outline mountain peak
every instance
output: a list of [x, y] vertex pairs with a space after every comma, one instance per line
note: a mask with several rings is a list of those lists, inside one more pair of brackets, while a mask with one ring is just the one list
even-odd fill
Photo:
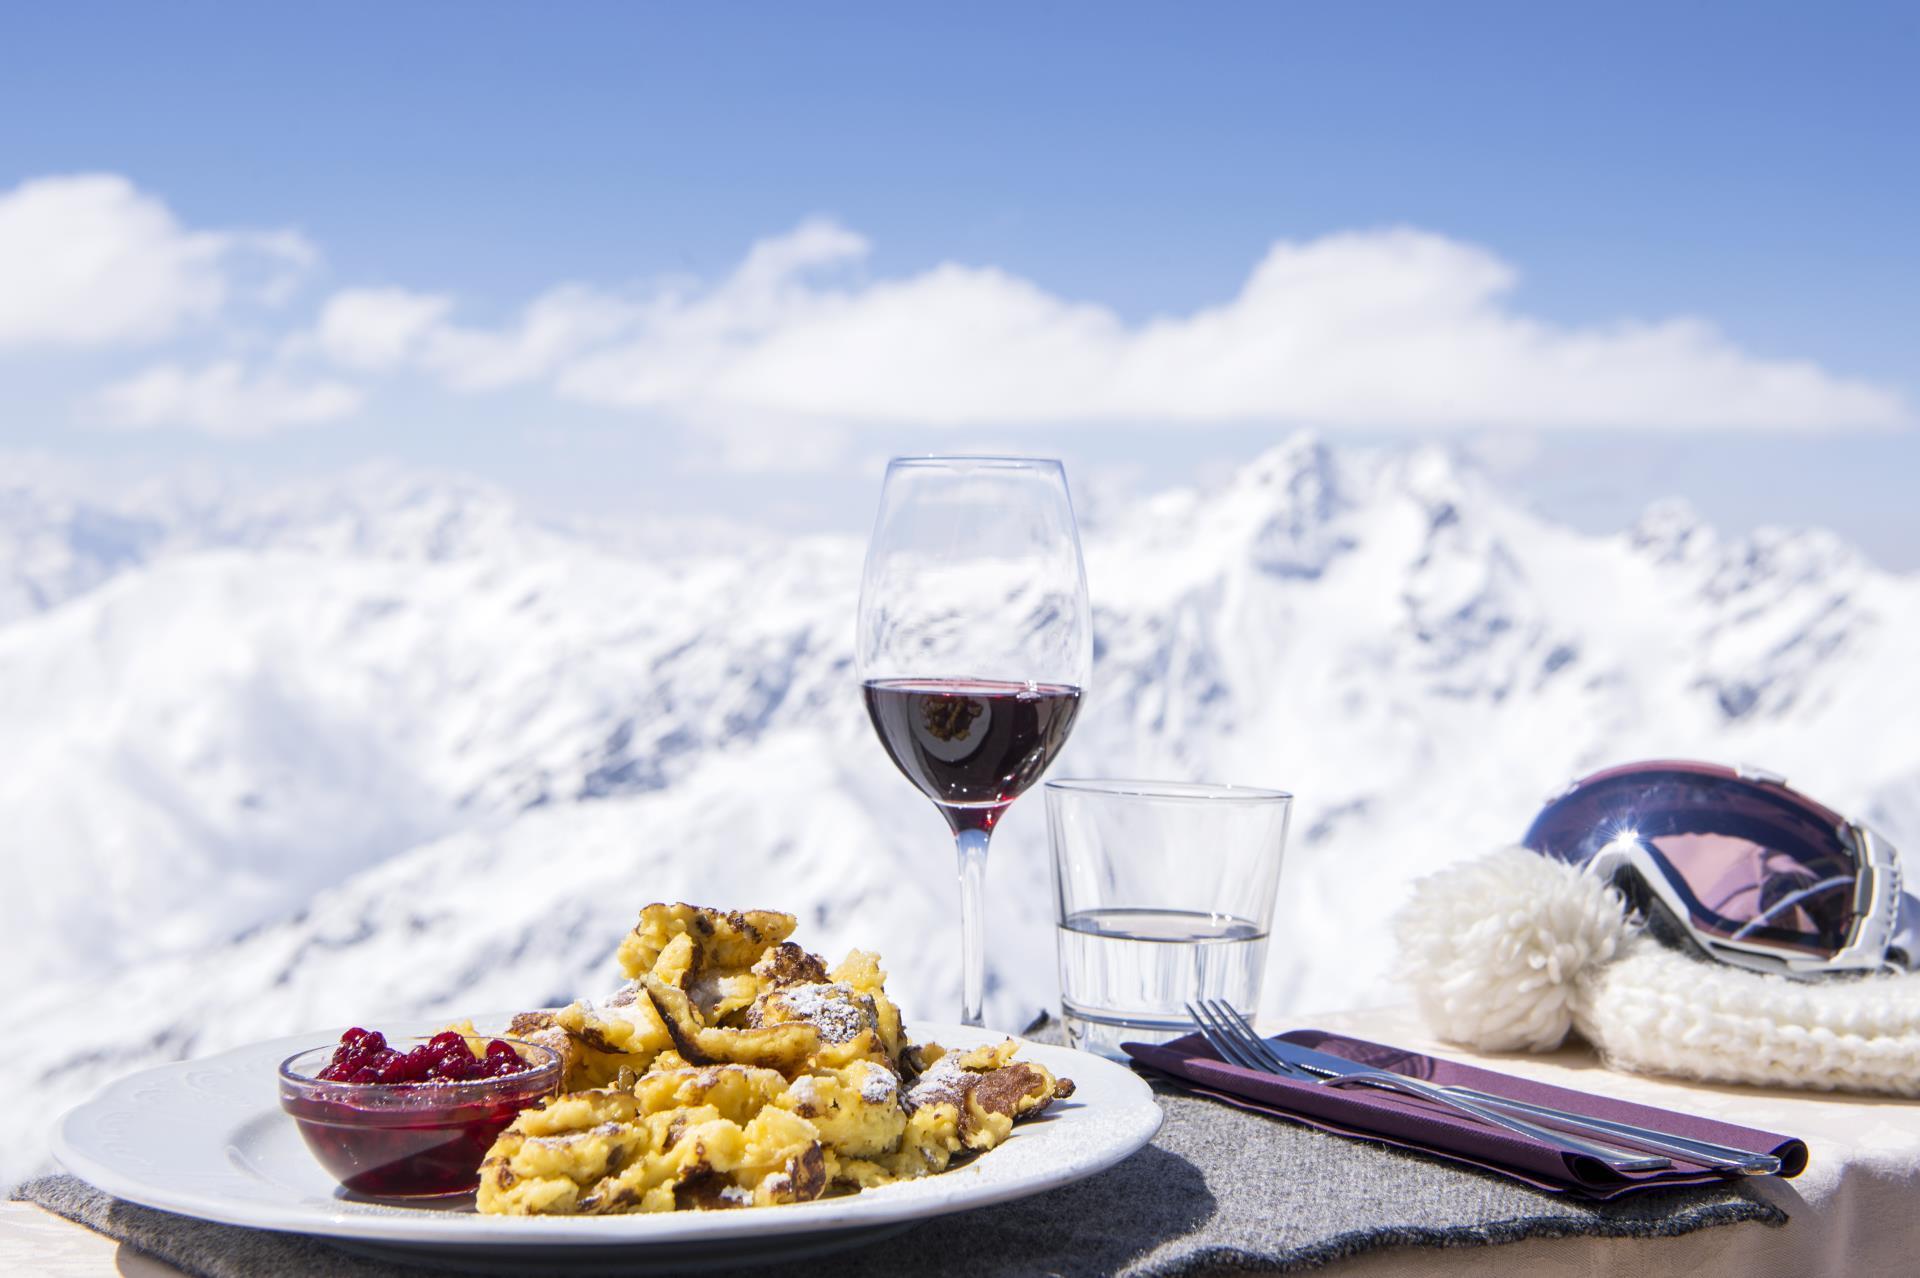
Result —
[[1629, 543], [1635, 551], [1659, 563], [1679, 563], [1709, 551], [1717, 540], [1713, 529], [1689, 502], [1679, 498], [1665, 498], [1651, 503], [1628, 532]]
[[1237, 472], [1228, 488], [1262, 507], [1284, 514], [1296, 525], [1327, 522], [1350, 503], [1339, 456], [1312, 432], [1301, 431], [1256, 457]]
[[1252, 559], [1260, 571], [1284, 577], [1318, 578], [1334, 557], [1351, 546], [1351, 541], [1331, 529], [1347, 502], [1335, 454], [1315, 434], [1301, 431], [1256, 458], [1239, 472], [1231, 486], [1231, 495], [1251, 505], [1258, 520], [1253, 536]]
[[1303, 482], [1331, 486], [1334, 458], [1331, 450], [1315, 432], [1302, 429], [1258, 455], [1239, 470], [1235, 482], [1249, 487], [1295, 491]]

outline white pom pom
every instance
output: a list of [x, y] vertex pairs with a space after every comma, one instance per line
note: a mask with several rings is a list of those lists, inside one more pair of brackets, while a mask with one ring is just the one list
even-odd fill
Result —
[[1515, 846], [1416, 881], [1411, 901], [1396, 916], [1394, 925], [1406, 977], [1431, 1028], [1444, 1039], [1484, 1050], [1552, 1050], [1563, 1041], [1572, 1024], [1571, 1005], [1583, 975], [1618, 955], [1629, 931], [1620, 895], [1576, 868]]

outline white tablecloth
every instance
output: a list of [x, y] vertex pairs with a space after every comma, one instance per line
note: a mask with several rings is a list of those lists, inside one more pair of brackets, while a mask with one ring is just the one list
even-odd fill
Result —
[[1749, 1224], [1709, 1229], [1676, 1238], [1536, 1240], [1488, 1248], [1381, 1252], [1334, 1264], [1323, 1271], [1331, 1278], [1370, 1278], [1408, 1274], [1486, 1278], [1554, 1278], [1682, 1275], [1686, 1278], [1827, 1278], [1900, 1278], [1920, 1274], [1920, 1102], [1694, 1083], [1607, 1070], [1583, 1044], [1545, 1055], [1473, 1053], [1434, 1038], [1411, 1008], [1395, 1008], [1292, 1018], [1268, 1030], [1313, 1027], [1341, 1032], [1557, 1084], [1676, 1110], [1695, 1112], [1804, 1139], [1811, 1155], [1807, 1169], [1795, 1179], [1759, 1178], [1750, 1183], [1789, 1214], [1789, 1224], [1778, 1228]]

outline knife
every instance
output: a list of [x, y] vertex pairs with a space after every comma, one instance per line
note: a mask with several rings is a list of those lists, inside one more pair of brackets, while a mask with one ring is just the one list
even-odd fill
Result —
[[[1742, 1175], [1772, 1175], [1781, 1172], [1781, 1159], [1769, 1153], [1752, 1151], [1506, 1097], [1462, 1086], [1439, 1084], [1419, 1079], [1445, 1091], [1470, 1098], [1488, 1108], [1512, 1112], [1563, 1130], [1614, 1139], [1626, 1144]], [[1283, 1038], [1263, 1038], [1265, 1045], [1285, 1062], [1297, 1068], [1325, 1077], [1387, 1072], [1343, 1057], [1305, 1047]]]

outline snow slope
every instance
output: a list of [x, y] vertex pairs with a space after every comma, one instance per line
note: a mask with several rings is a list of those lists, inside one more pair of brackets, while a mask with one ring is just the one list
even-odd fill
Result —
[[[879, 948], [909, 1009], [940, 1016], [957, 1001], [949, 853], [941, 821], [886, 761], [862, 713], [850, 670], [859, 540], [555, 528], [528, 518], [506, 495], [468, 481], [377, 470], [258, 496], [200, 482], [105, 498], [49, 481], [0, 478], [0, 943], [10, 1022], [35, 1029], [0, 1065], [0, 1086], [29, 1136], [0, 1154], [0, 1181], [28, 1172], [44, 1156], [43, 1119], [115, 1072], [268, 1034], [411, 1014], [522, 1008], [609, 986], [612, 949], [640, 903], [673, 898], [794, 910], [815, 949]], [[1286, 441], [1214, 491], [1176, 491], [1103, 513], [1086, 544], [1097, 619], [1096, 679], [1058, 773], [1143, 775], [1279, 785], [1299, 795], [1264, 999], [1270, 1013], [1391, 999], [1384, 922], [1415, 876], [1518, 834], [1547, 793], [1578, 772], [1627, 757], [1678, 754], [1760, 762], [1920, 848], [1919, 579], [1882, 573], [1826, 533], [1784, 531], [1725, 541], [1676, 504], [1659, 504], [1629, 533], [1591, 538], [1538, 520], [1440, 450], [1332, 450], [1305, 436]], [[1054, 997], [1042, 821], [1033, 797], [1002, 824], [991, 868], [994, 1020], [1014, 1027]]]

